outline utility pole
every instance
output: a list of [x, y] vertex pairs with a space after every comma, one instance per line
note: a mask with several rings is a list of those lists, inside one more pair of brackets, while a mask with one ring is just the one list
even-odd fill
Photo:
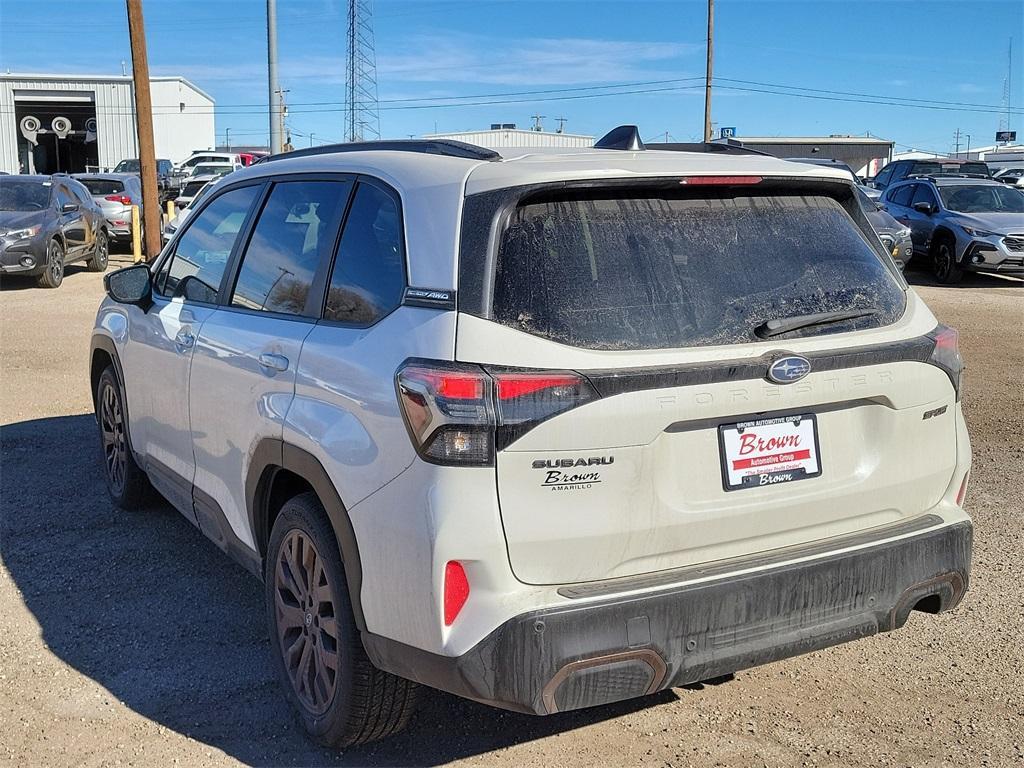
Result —
[[126, 0], [132, 62], [138, 147], [143, 198], [144, 257], [147, 261], [156, 257], [160, 250], [161, 222], [152, 121], [153, 117], [145, 33], [142, 5], [142, 0]]
[[713, 34], [714, 0], [708, 0], [707, 25], [706, 68], [705, 91], [704, 130], [704, 142], [712, 142], [711, 106], [713, 66]]
[[225, 134], [226, 152], [230, 152], [231, 148], [230, 137], [230, 128], [225, 128]]
[[970, 156], [970, 151], [971, 135], [969, 134], [965, 134], [967, 140], [967, 144], [966, 153], [967, 157], [964, 159], [970, 159], [969, 154]]
[[277, 41], [276, 16], [276, 0], [267, 0], [268, 72], [270, 147], [271, 154], [279, 154], [282, 150], [281, 113], [279, 97]]
[[538, 132], [543, 132], [543, 127], [541, 121], [547, 116], [536, 114], [530, 117], [534, 120], [534, 124], [532, 130]]
[[955, 147], [954, 156], [957, 157], [959, 156], [960, 137], [961, 133], [959, 128], [957, 128], [955, 134]]
[[316, 133], [312, 132], [309, 135], [309, 146], [313, 148], [314, 142], [314, 138], [315, 134]]
[[559, 117], [555, 119], [559, 123], [556, 133], [561, 134], [564, 132], [564, 126], [568, 119], [563, 117]]

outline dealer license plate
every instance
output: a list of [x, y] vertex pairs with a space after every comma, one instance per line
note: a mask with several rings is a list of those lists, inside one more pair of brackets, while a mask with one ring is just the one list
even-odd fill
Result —
[[819, 476], [821, 471], [816, 418], [814, 414], [797, 415], [762, 419], [719, 426], [720, 457], [722, 462], [723, 486], [726, 491], [774, 485]]

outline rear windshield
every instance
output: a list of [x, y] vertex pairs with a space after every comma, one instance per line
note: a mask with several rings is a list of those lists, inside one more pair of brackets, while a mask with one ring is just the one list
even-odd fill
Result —
[[122, 182], [114, 180], [78, 178], [78, 180], [88, 189], [91, 195], [96, 196], [118, 194], [124, 192], [124, 186]]
[[759, 196], [706, 199], [651, 197], [606, 198], [595, 197], [530, 202], [518, 207], [500, 243], [494, 285], [493, 320], [523, 331], [570, 345], [595, 349], [653, 349], [759, 341], [753, 330], [768, 320], [816, 313], [871, 310], [872, 316], [800, 329], [774, 339], [838, 332], [893, 323], [901, 314], [906, 300], [900, 285], [841, 205], [831, 198], [815, 196]]
[[186, 183], [182, 189], [181, 196], [188, 197], [194, 196], [207, 185], [208, 181], [206, 179], [202, 181]]
[[979, 162], [945, 163], [941, 161], [917, 161], [910, 172], [914, 175], [930, 175], [934, 176], [949, 175], [972, 175], [989, 176], [989, 171], [987, 164]]
[[114, 170], [115, 173], [138, 173], [140, 169], [140, 161], [136, 159], [134, 160], [123, 160], [118, 163]]

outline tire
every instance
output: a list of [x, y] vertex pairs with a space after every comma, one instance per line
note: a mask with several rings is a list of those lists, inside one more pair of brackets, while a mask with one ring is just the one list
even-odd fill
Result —
[[[384, 738], [404, 728], [415, 708], [418, 685], [375, 668], [367, 656], [355, 623], [338, 545], [323, 507], [315, 493], [303, 493], [286, 502], [275, 522], [267, 551], [265, 571], [265, 588], [272, 654], [285, 693], [310, 737], [323, 746], [343, 748]], [[306, 588], [310, 580], [318, 586], [313, 590]]]
[[44, 288], [58, 288], [63, 281], [65, 265], [65, 253], [63, 248], [57, 240], [51, 240], [47, 248], [47, 260], [44, 270], [37, 278], [37, 286]]
[[135, 460], [128, 441], [128, 423], [121, 390], [113, 366], [107, 366], [98, 380], [96, 392], [96, 413], [104, 462], [104, 474], [108, 491], [113, 502], [119, 507], [126, 510], [134, 510], [144, 507], [151, 498], [151, 487], [148, 479]]
[[936, 239], [932, 246], [931, 253], [933, 274], [938, 282], [949, 285], [959, 283], [963, 276], [963, 271], [956, 262], [955, 249], [955, 242], [947, 235]]
[[97, 233], [93, 258], [88, 263], [88, 269], [93, 272], [102, 272], [106, 271], [109, 261], [109, 253], [110, 241], [105, 231], [101, 231]]

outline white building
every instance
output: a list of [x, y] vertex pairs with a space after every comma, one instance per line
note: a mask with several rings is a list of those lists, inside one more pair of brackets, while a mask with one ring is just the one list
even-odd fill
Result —
[[425, 139], [452, 139], [491, 149], [497, 149], [515, 147], [577, 147], [588, 148], [593, 146], [595, 140], [593, 136], [519, 129], [506, 127], [500, 127], [486, 130], [430, 134], [423, 137]]
[[[0, 74], [0, 170], [10, 172], [78, 172], [93, 168], [110, 169], [121, 160], [138, 157], [134, 91], [131, 77], [98, 75], [20, 74]], [[215, 146], [214, 99], [186, 79], [179, 77], [152, 77], [151, 82], [156, 157], [181, 162], [196, 149], [211, 149]]]

